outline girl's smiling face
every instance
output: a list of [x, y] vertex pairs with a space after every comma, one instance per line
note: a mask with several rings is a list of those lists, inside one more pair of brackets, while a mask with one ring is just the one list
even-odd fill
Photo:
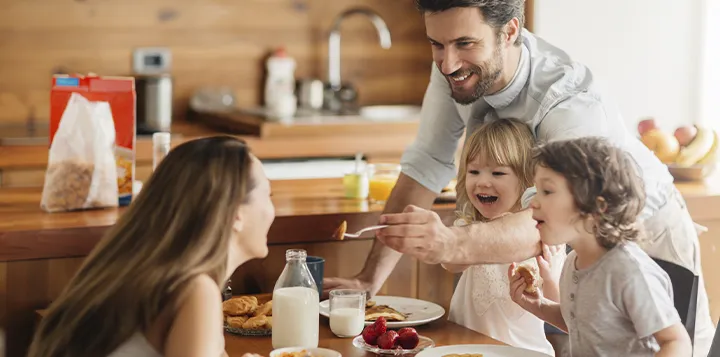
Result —
[[488, 219], [493, 219], [505, 213], [516, 210], [522, 193], [520, 180], [516, 173], [508, 166], [502, 166], [488, 162], [479, 155], [468, 162], [466, 173], [465, 188], [470, 201], [482, 216]]

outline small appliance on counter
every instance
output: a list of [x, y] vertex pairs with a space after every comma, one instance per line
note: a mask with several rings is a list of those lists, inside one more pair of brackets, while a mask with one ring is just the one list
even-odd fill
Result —
[[136, 110], [138, 135], [150, 135], [157, 132], [170, 132], [172, 121], [172, 78], [170, 74], [171, 56], [170, 51], [166, 48], [138, 48], [134, 50], [133, 61], [133, 69], [135, 73], [137, 100]]

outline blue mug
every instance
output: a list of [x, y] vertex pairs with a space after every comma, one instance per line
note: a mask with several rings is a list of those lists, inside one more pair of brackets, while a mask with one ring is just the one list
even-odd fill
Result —
[[313, 256], [307, 256], [306, 260], [306, 264], [316, 284], [318, 290], [319, 296], [322, 296], [323, 287], [324, 267], [325, 259], [321, 257]]

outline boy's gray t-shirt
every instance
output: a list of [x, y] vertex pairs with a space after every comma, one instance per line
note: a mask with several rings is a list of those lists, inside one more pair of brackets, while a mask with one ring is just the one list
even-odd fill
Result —
[[574, 250], [567, 256], [560, 279], [561, 311], [569, 331], [571, 356], [653, 356], [660, 348], [652, 334], [681, 321], [673, 303], [672, 286], [669, 276], [643, 251], [635, 243], [623, 243], [608, 251], [599, 261], [582, 271], [575, 268], [577, 255]]

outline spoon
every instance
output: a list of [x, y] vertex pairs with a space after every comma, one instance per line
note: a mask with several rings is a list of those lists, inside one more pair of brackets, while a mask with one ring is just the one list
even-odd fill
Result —
[[364, 233], [370, 231], [384, 228], [389, 225], [379, 225], [367, 227], [360, 230], [354, 233], [346, 233], [347, 226], [347, 222], [343, 221], [339, 227], [336, 230], [333, 235], [333, 237], [343, 240], [345, 237], [352, 238], [356, 238], [360, 237]]
[[364, 228], [354, 233], [344, 233], [344, 237], [354, 238], [358, 238], [359, 237], [364, 233], [370, 231], [381, 229], [389, 226], [387, 225], [375, 225], [377, 226], [372, 226]]

